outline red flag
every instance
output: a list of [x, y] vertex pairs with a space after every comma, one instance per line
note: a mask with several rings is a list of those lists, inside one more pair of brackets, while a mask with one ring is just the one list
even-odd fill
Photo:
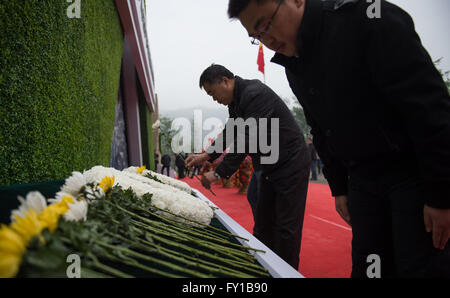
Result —
[[258, 70], [264, 74], [264, 65], [265, 67], [264, 59], [263, 48], [261, 43], [259, 46], [258, 59], [257, 57]]

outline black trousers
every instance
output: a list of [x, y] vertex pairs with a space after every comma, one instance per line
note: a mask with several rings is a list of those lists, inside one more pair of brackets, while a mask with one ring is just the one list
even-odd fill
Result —
[[163, 165], [161, 169], [161, 174], [164, 174], [164, 169], [167, 169], [167, 176], [171, 177], [170, 176], [170, 166]]
[[185, 167], [177, 167], [178, 171], [178, 178], [181, 179], [185, 177]]
[[254, 218], [255, 222], [253, 235], [257, 238], [294, 268], [298, 269], [301, 244], [303, 220], [310, 172], [309, 160], [302, 168], [292, 174], [286, 171], [286, 175], [282, 175], [277, 178], [269, 177], [262, 174], [258, 181], [259, 191]]
[[432, 234], [425, 231], [423, 210], [424, 208], [426, 192], [423, 188], [417, 169], [405, 168], [394, 168], [375, 176], [350, 173], [348, 204], [351, 219], [353, 236], [352, 243], [352, 278], [368, 278], [367, 272], [368, 268], [373, 262], [367, 259], [369, 255], [374, 254], [379, 255], [381, 278], [397, 277], [406, 278], [441, 277], [450, 277], [450, 247], [448, 243], [444, 251], [433, 248]]

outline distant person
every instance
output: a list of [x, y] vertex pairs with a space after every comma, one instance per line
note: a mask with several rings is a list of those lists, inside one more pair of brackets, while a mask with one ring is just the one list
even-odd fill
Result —
[[199, 174], [200, 174], [200, 173], [202, 166], [203, 165], [196, 165], [194, 166], [193, 166], [190, 173], [190, 177], [191, 179], [195, 176]]
[[185, 159], [182, 153], [175, 155], [175, 164], [177, 168], [178, 176], [179, 179], [183, 179], [185, 176], [185, 169], [186, 171], [185, 164]]
[[162, 163], [161, 174], [164, 174], [164, 169], [167, 169], [167, 176], [171, 177], [170, 176], [170, 169], [171, 159], [170, 155], [166, 154], [165, 153], [162, 157], [161, 162]]
[[315, 181], [316, 179], [317, 181], [317, 175], [319, 168], [319, 159], [316, 151], [311, 139], [308, 139], [307, 144], [308, 142], [308, 148], [310, 153], [311, 159], [311, 172], [312, 176], [311, 180]]

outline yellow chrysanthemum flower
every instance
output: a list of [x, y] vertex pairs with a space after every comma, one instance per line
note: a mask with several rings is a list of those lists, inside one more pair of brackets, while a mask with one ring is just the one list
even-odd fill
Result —
[[41, 223], [41, 225], [43, 229], [48, 228], [52, 234], [57, 227], [57, 226], [59, 218], [63, 209], [55, 204], [48, 207], [39, 215], [39, 219]]
[[0, 278], [9, 277], [13, 277], [17, 274], [20, 267], [23, 252], [24, 252], [29, 241], [35, 236], [40, 236], [42, 242], [44, 240], [41, 234], [42, 230], [48, 228], [52, 233], [57, 228], [59, 217], [69, 210], [69, 204], [74, 204], [74, 198], [70, 195], [63, 197], [60, 202], [48, 206], [38, 215], [34, 209], [30, 209], [23, 214], [23, 216], [13, 215], [14, 220], [9, 227], [4, 225], [0, 229]]
[[144, 165], [142, 166], [137, 169], [137, 173], [142, 174], [142, 173], [146, 168], [146, 166]]
[[74, 203], [74, 199], [73, 196], [69, 195], [67, 195], [63, 197], [61, 201], [53, 205], [60, 207], [58, 208], [61, 208], [62, 212], [61, 214], [64, 214], [69, 208], [69, 204], [73, 204]]
[[29, 211], [25, 212], [24, 217], [14, 216], [15, 221], [12, 222], [10, 226], [13, 230], [21, 236], [25, 244], [31, 239], [34, 235], [39, 235], [42, 230], [42, 226], [35, 211], [31, 208]]
[[111, 189], [113, 187], [115, 178], [113, 177], [115, 176], [108, 177], [110, 176], [106, 176], [100, 181], [99, 185], [102, 189], [105, 194], [109, 189]]
[[21, 254], [14, 254], [2, 252], [0, 250], [0, 278], [10, 278], [16, 276], [19, 270], [22, 258]]
[[43, 229], [47, 227], [52, 234], [55, 231], [58, 225], [58, 221], [60, 216], [66, 213], [69, 209], [69, 204], [74, 204], [74, 199], [71, 195], [67, 195], [62, 198], [60, 202], [56, 203], [45, 208], [44, 211], [39, 214], [39, 219], [41, 223]]
[[24, 252], [27, 243], [24, 240], [19, 234], [12, 229], [7, 226], [2, 226], [0, 229], [0, 254], [8, 253], [11, 254], [21, 254]]
[[2, 226], [0, 229], [0, 278], [7, 278], [14, 277], [17, 273], [20, 267], [23, 251], [24, 253], [27, 244], [21, 236], [8, 226]]

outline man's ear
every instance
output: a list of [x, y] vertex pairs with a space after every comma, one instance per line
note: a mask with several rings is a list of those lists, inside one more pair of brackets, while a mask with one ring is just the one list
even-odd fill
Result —
[[230, 81], [230, 79], [224, 76], [222, 78], [222, 82], [224, 83], [226, 87], [229, 87]]
[[291, 0], [297, 8], [299, 8], [305, 5], [305, 0]]

